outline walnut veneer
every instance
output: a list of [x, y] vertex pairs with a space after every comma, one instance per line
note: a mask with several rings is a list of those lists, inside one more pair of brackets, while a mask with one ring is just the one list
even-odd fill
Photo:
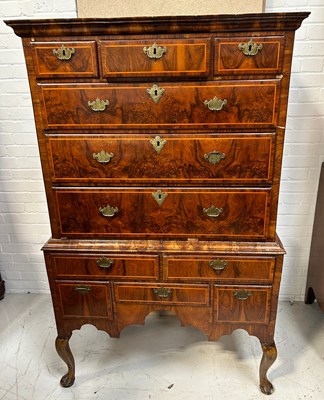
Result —
[[308, 13], [285, 14], [265, 14], [111, 19], [33, 20], [6, 21], [23, 40], [53, 236], [43, 248], [53, 301], [58, 333], [56, 349], [69, 368], [60, 383], [66, 387], [73, 385], [75, 374], [74, 360], [68, 343], [73, 330], [89, 323], [115, 337], [129, 324], [143, 323], [150, 312], [165, 310], [175, 313], [184, 325], [200, 328], [211, 341], [240, 327], [260, 339], [263, 353], [260, 369], [260, 389], [268, 395], [273, 389], [266, 373], [276, 358], [274, 335], [278, 297], [284, 250], [276, 234], [278, 197], [294, 33]]

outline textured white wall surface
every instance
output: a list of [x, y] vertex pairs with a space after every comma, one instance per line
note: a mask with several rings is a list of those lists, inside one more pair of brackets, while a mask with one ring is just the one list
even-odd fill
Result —
[[[26, 71], [20, 39], [1, 20], [0, 25], [0, 236], [0, 271], [6, 282], [6, 289], [11, 292], [49, 292], [41, 247], [50, 235], [49, 222], [36, 140], [36, 136]], [[278, 220], [278, 232], [287, 250], [280, 295], [282, 299], [302, 300], [304, 293], [320, 166], [324, 159], [324, 75], [323, 71], [324, 47], [324, 0], [266, 0], [266, 12], [312, 11], [311, 15], [297, 32], [294, 53], [293, 68], [288, 116]], [[0, 0], [0, 19], [35, 18], [60, 18], [76, 16], [75, 0]]]

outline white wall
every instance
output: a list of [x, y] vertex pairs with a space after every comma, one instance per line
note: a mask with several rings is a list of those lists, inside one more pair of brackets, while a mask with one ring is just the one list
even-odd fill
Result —
[[[12, 292], [48, 292], [48, 287], [43, 258], [40, 248], [50, 235], [50, 231], [37, 147], [34, 124], [23, 54], [20, 41], [2, 21], [0, 27], [0, 227], [0, 270], [6, 282], [6, 289]], [[285, 260], [281, 292], [281, 299], [302, 300], [305, 287], [310, 243], [320, 166], [324, 158], [324, 76], [323, 72], [324, 40], [324, 0], [267, 0], [266, 12], [312, 11], [311, 15], [297, 32], [295, 48], [283, 167], [278, 224], [278, 232], [288, 252]], [[3, 19], [72, 17], [76, 16], [75, 0], [0, 0], [0, 15]]]

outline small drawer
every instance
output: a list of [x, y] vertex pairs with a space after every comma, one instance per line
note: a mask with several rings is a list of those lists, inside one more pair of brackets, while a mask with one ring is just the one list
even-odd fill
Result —
[[44, 109], [43, 117], [45, 129], [56, 129], [105, 128], [109, 129], [124, 128], [144, 129], [163, 128], [177, 129], [184, 128], [263, 128], [275, 128], [277, 121], [279, 88], [280, 80], [271, 80], [249, 81], [194, 83], [181, 83], [183, 84], [161, 82], [157, 85], [153, 83], [121, 85], [120, 86], [103, 84], [39, 85]]
[[99, 50], [101, 57], [103, 76], [108, 78], [117, 77], [127, 78], [130, 77], [160, 77], [181, 76], [181, 78], [188, 76], [207, 76], [209, 73], [210, 45], [210, 39], [185, 39], [181, 40], [171, 39], [162, 39], [157, 37], [143, 40], [99, 41]]
[[269, 322], [271, 295], [272, 287], [240, 286], [215, 286], [214, 291], [215, 317], [217, 322], [238, 323], [266, 324]]
[[124, 134], [119, 137], [73, 137], [51, 136], [47, 138], [50, 158], [53, 182], [57, 183], [78, 182], [95, 182], [102, 185], [119, 185], [129, 181], [138, 182], [142, 185], [152, 185], [152, 182], [177, 182], [200, 184], [204, 181], [213, 182], [246, 184], [251, 183], [271, 183], [272, 178], [274, 143], [275, 134], [251, 135], [222, 135], [210, 137], [203, 137], [180, 135], [157, 135], [153, 134], [149, 137], [129, 136]]
[[97, 283], [85, 281], [78, 281], [73, 283], [65, 282], [58, 282], [56, 283], [61, 305], [62, 312], [64, 317], [87, 317], [91, 318], [95, 317], [100, 318], [112, 318], [113, 313], [112, 312], [111, 289], [109, 283]]
[[85, 256], [76, 255], [56, 254], [52, 255], [54, 263], [55, 276], [60, 279], [89, 279], [94, 280], [110, 278], [111, 279], [122, 279], [124, 278], [157, 280], [159, 275], [159, 255], [143, 255], [137, 254], [133, 256], [127, 255], [118, 255], [105, 253], [92, 256], [85, 255]]
[[36, 76], [39, 78], [64, 77], [68, 78], [75, 77], [97, 77], [98, 73], [96, 43], [93, 41], [86, 41], [82, 42], [36, 42], [32, 43], [32, 52], [35, 66]]
[[216, 49], [215, 54], [215, 75], [232, 74], [279, 74], [282, 70], [282, 66], [284, 43], [284, 36], [276, 36], [274, 37], [241, 37], [219, 38], [215, 39], [215, 45]]
[[168, 280], [172, 280], [179, 279], [189, 281], [229, 281], [245, 283], [252, 282], [266, 284], [272, 283], [275, 263], [275, 258], [247, 257], [242, 258], [238, 257], [219, 256], [211, 254], [207, 255], [201, 255], [200, 254], [187, 256], [183, 255], [167, 255], [163, 257], [163, 279]]
[[124, 302], [147, 304], [145, 303], [156, 304], [160, 303], [167, 304], [171, 304], [191, 306], [208, 306], [210, 300], [209, 289], [209, 285], [169, 285], [163, 286], [159, 285], [131, 284], [125, 284], [119, 283], [114, 285], [114, 291], [116, 302]]
[[55, 190], [59, 219], [61, 227], [61, 235], [69, 237], [128, 237], [155, 238], [176, 237], [180, 238], [197, 237], [203, 237], [209, 240], [222, 238], [241, 239], [265, 239], [269, 233], [268, 224], [271, 190], [266, 188], [258, 189], [232, 189], [154, 188], [140, 189], [136, 188], [127, 189], [121, 188], [101, 189], [59, 189]]

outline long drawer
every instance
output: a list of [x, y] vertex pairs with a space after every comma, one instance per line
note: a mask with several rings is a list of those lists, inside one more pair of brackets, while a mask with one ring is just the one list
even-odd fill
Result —
[[245, 81], [235, 82], [231, 81], [198, 83], [167, 83], [153, 84], [106, 85], [102, 84], [40, 85], [41, 95], [44, 111], [43, 116], [45, 129], [106, 128], [114, 128], [123, 127], [140, 129], [145, 128], [201, 128], [206, 127], [231, 128], [255, 127], [274, 128], [277, 121], [279, 88], [280, 80]]
[[260, 284], [267, 284], [272, 283], [275, 265], [275, 257], [249, 257], [231, 256], [211, 254], [206, 255], [196, 254], [192, 255], [163, 255], [163, 279], [168, 280], [195, 281], [210, 281], [241, 283], [249, 283], [254, 282]]
[[208, 306], [210, 302], [210, 289], [208, 285], [181, 285], [177, 284], [159, 285], [123, 283], [114, 283], [114, 293], [116, 302], [140, 303], [143, 304], [172, 304], [188, 306]]
[[94, 280], [115, 279], [157, 280], [159, 277], [159, 255], [150, 255], [138, 254], [134, 255], [120, 254], [102, 253], [94, 255], [81, 255], [75, 254], [69, 255], [60, 253], [52, 255], [54, 274], [55, 278], [60, 279], [83, 279]]
[[201, 184], [202, 181], [221, 183], [252, 184], [271, 183], [272, 177], [274, 142], [275, 134], [253, 135], [215, 135], [211, 137], [163, 135], [151, 135], [147, 137], [124, 134], [118, 137], [103, 136], [99, 137], [83, 136], [74, 137], [48, 136], [48, 144], [53, 182], [64, 184], [72, 182], [78, 183], [83, 182], [105, 185], [119, 185], [126, 181], [134, 181], [146, 185], [156, 182], [160, 184], [164, 182], [169, 183], [176, 181], [186, 184], [191, 183]]
[[208, 239], [229, 238], [265, 239], [268, 234], [268, 224], [271, 189], [223, 189], [163, 188], [163, 190], [154, 188], [140, 189], [111, 188], [113, 189], [56, 189], [55, 193], [59, 218], [60, 232], [63, 236], [112, 237], [167, 237], [171, 236], [180, 238], [197, 237], [204, 237]]

